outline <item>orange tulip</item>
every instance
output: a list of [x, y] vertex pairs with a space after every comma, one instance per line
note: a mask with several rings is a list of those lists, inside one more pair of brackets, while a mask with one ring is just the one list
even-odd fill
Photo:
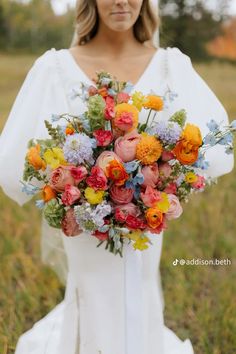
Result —
[[56, 198], [57, 194], [55, 190], [48, 185], [45, 185], [42, 190], [42, 197], [45, 202], [47, 202], [52, 199], [55, 198]]
[[41, 158], [40, 153], [40, 146], [41, 145], [37, 144], [34, 146], [30, 147], [27, 153], [27, 159], [30, 165], [31, 164], [36, 170], [40, 170], [40, 169], [44, 170], [46, 169], [46, 165], [45, 161]]

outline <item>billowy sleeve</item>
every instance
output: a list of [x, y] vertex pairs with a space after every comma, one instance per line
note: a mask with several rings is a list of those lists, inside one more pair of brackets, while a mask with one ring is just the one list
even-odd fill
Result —
[[35, 61], [31, 69], [30, 69], [16, 98], [0, 137], [0, 184], [5, 194], [22, 206], [27, 201], [32, 198], [21, 191], [22, 187], [21, 183], [24, 166], [24, 162], [28, 141], [32, 138], [44, 138], [48, 136], [44, 123], [45, 119], [50, 119], [53, 113], [58, 114], [67, 112], [67, 102], [60, 76], [58, 73], [54, 58], [55, 52], [55, 48], [47, 51]]
[[[171, 48], [167, 47], [168, 80], [170, 89], [176, 92], [178, 96], [172, 104], [170, 104], [170, 114], [174, 113], [176, 110], [183, 109], [187, 110], [187, 121], [194, 124], [198, 125], [201, 131], [203, 137], [209, 132], [206, 123], [213, 119], [218, 123], [222, 122], [222, 126], [229, 124], [229, 120], [227, 112], [219, 100], [211, 89], [193, 67], [191, 61], [190, 57], [185, 54], [175, 47]], [[231, 172], [234, 166], [234, 159], [233, 154], [225, 154], [225, 147], [221, 145], [218, 145], [206, 151], [206, 158], [210, 164], [209, 169], [206, 170], [206, 176], [216, 178], [228, 173]]]

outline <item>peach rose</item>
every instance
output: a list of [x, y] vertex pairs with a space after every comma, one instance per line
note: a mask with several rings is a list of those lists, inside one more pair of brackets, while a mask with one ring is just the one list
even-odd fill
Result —
[[110, 196], [114, 203], [119, 204], [125, 204], [129, 203], [133, 199], [133, 195], [134, 193], [133, 189], [121, 187], [119, 186], [113, 185], [110, 189]]
[[112, 151], [103, 151], [99, 156], [96, 161], [96, 163], [95, 165], [99, 166], [106, 174], [106, 169], [109, 164], [112, 160], [115, 160], [119, 162], [122, 162], [120, 158], [117, 154]]
[[66, 184], [75, 185], [75, 179], [74, 179], [71, 174], [71, 166], [60, 166], [52, 171], [51, 172], [49, 177], [50, 181], [49, 183], [52, 188], [59, 192], [63, 192]]
[[152, 188], [156, 188], [155, 187], [158, 181], [159, 176], [159, 172], [158, 165], [157, 163], [153, 163], [152, 165], [147, 165], [142, 168], [141, 173], [142, 173], [144, 177], [144, 181], [143, 186], [147, 187], [148, 185], [152, 187]]
[[140, 133], [139, 135], [136, 129], [131, 132], [124, 135], [116, 139], [114, 149], [115, 153], [123, 160], [121, 161], [128, 162], [134, 160], [136, 155], [136, 147], [141, 138]]
[[170, 205], [169, 209], [166, 214], [165, 213], [167, 219], [169, 220], [178, 218], [182, 213], [183, 211], [182, 207], [179, 201], [179, 200], [176, 195], [172, 194], [168, 194], [168, 199], [170, 203]]
[[146, 206], [150, 207], [154, 207], [156, 203], [162, 199], [161, 196], [161, 192], [155, 189], [150, 186], [147, 186], [145, 190], [145, 192], [141, 192], [140, 195], [143, 202]]

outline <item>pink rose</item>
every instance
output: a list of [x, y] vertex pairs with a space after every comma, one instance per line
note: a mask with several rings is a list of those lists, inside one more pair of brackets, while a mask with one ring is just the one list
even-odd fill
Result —
[[86, 179], [86, 183], [91, 187], [96, 190], [105, 190], [108, 188], [107, 183], [107, 178], [105, 174], [102, 169], [98, 166], [94, 166], [91, 170], [91, 175]]
[[133, 122], [133, 113], [131, 112], [124, 112], [119, 115], [116, 115], [114, 119], [114, 123], [115, 127], [116, 127], [123, 131], [128, 131], [132, 128], [134, 123]]
[[171, 166], [167, 163], [169, 162], [163, 162], [159, 164], [159, 173], [160, 179], [164, 179], [168, 178], [171, 174], [172, 170]]
[[136, 205], [132, 203], [122, 205], [114, 207], [115, 215], [115, 219], [120, 222], [125, 222], [128, 216], [129, 215], [133, 215], [131, 216], [137, 217], [141, 214], [140, 210]]
[[166, 214], [165, 214], [167, 219], [169, 220], [178, 218], [182, 213], [183, 211], [182, 207], [179, 201], [179, 200], [176, 195], [172, 194], [168, 194], [168, 198], [170, 203], [170, 206]]
[[170, 182], [164, 190], [165, 193], [172, 194], [176, 194], [177, 190], [177, 186], [173, 181], [171, 184]]
[[88, 173], [86, 168], [84, 166], [80, 166], [76, 167], [75, 166], [71, 166], [70, 169], [71, 174], [73, 178], [74, 178], [76, 183], [78, 184], [86, 177]]
[[71, 208], [67, 210], [65, 215], [63, 219], [61, 224], [62, 226], [62, 230], [66, 236], [75, 236], [81, 233], [82, 231], [76, 221], [73, 208]]
[[66, 184], [75, 185], [76, 183], [71, 173], [71, 166], [60, 166], [52, 171], [51, 172], [49, 178], [50, 180], [49, 185], [54, 189], [59, 192], [63, 192]]
[[143, 202], [146, 206], [150, 207], [154, 207], [157, 202], [161, 200], [161, 192], [155, 189], [150, 186], [147, 186], [145, 190], [145, 192], [141, 192], [140, 195]]
[[127, 103], [129, 101], [130, 97], [128, 93], [124, 92], [119, 92], [117, 95], [116, 100], [117, 98], [117, 104], [123, 103]]
[[97, 142], [97, 146], [101, 146], [103, 147], [108, 145], [112, 142], [113, 138], [112, 132], [109, 130], [97, 129], [99, 130], [97, 130], [93, 132], [93, 136], [94, 136]]
[[105, 172], [106, 172], [106, 168], [108, 165], [112, 160], [117, 160], [118, 162], [122, 162], [118, 155], [112, 151], [103, 151], [99, 156], [96, 161], [96, 166], [98, 166]]
[[136, 149], [137, 145], [139, 142], [141, 137], [138, 133], [136, 129], [131, 132], [126, 134], [122, 137], [119, 137], [115, 142], [114, 150], [117, 155], [121, 158], [123, 162], [128, 162], [134, 160], [136, 155]]
[[141, 173], [142, 173], [144, 177], [144, 181], [142, 186], [143, 186], [147, 187], [148, 185], [152, 187], [152, 188], [156, 188], [155, 187], [158, 181], [159, 175], [158, 165], [156, 162], [151, 165], [147, 165], [142, 168]]
[[166, 162], [174, 158], [174, 154], [170, 151], [163, 150], [165, 151], [162, 152], [161, 159]]
[[66, 184], [65, 187], [64, 192], [63, 192], [61, 197], [63, 204], [68, 205], [66, 206], [72, 205], [75, 201], [79, 199], [81, 195], [80, 190], [76, 187], [72, 185], [68, 184]]
[[104, 116], [106, 120], [112, 120], [110, 119], [114, 118], [115, 114], [115, 105], [114, 98], [110, 96], [107, 96], [105, 99], [106, 104], [104, 112]]
[[110, 189], [110, 196], [113, 201], [117, 204], [125, 204], [129, 203], [133, 199], [133, 195], [134, 193], [133, 189], [121, 187], [115, 185], [111, 185], [113, 186]]
[[191, 187], [195, 188], [196, 189], [202, 189], [204, 188], [206, 184], [204, 176], [197, 175], [197, 180], [195, 182], [191, 183]]

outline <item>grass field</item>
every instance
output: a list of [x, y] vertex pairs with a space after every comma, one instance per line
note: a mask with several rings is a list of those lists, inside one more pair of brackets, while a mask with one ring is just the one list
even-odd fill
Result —
[[[200, 195], [196, 196], [186, 205], [184, 216], [172, 223], [165, 235], [164, 240], [161, 264], [161, 269], [165, 300], [165, 321], [167, 326], [174, 330], [181, 339], [190, 338], [196, 354], [231, 354], [236, 353], [236, 304], [235, 300], [236, 288], [236, 274], [235, 261], [236, 255], [235, 238], [236, 224], [235, 211], [236, 189], [236, 169], [230, 174], [226, 175], [219, 179], [218, 184]], [[1, 213], [0, 228], [0, 354], [12, 354], [20, 334], [28, 329], [38, 320], [49, 312], [64, 297], [64, 288], [59, 282], [54, 272], [42, 264], [40, 260], [40, 214], [31, 202], [20, 208], [17, 204], [10, 200], [1, 191], [0, 196]], [[3, 126], [13, 101], [26, 73], [34, 60], [33, 56], [8, 56], [0, 53], [1, 100], [0, 105], [0, 131]], [[214, 63], [210, 65], [199, 64], [196, 68], [213, 89], [224, 105], [232, 119], [236, 119], [236, 103], [235, 94], [236, 72], [235, 67], [228, 64]], [[197, 258], [208, 259], [217, 258], [221, 259], [228, 258], [233, 262], [230, 266], [173, 266], [172, 262], [176, 259], [188, 259]]]

